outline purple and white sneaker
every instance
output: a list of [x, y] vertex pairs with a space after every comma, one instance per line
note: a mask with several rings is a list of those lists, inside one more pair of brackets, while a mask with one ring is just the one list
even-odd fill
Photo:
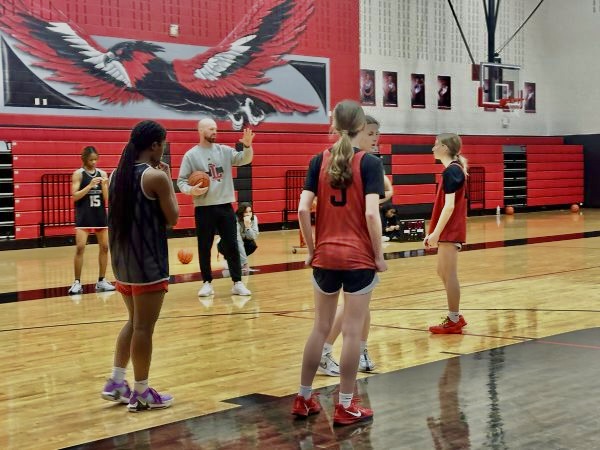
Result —
[[129, 400], [128, 408], [129, 412], [138, 412], [151, 409], [163, 409], [172, 406], [174, 400], [172, 395], [166, 394], [160, 394], [150, 387], [145, 392], [141, 394], [136, 391], [133, 392]]
[[115, 382], [113, 379], [109, 378], [101, 394], [101, 397], [106, 400], [114, 402], [118, 402], [128, 404], [131, 396], [131, 391], [129, 386], [126, 380], [119, 382]]

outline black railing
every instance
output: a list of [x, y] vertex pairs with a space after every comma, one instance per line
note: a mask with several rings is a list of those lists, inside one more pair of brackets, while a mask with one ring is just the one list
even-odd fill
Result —
[[307, 170], [287, 170], [285, 176], [285, 207], [282, 212], [282, 224], [283, 228], [287, 228], [289, 223], [290, 215], [298, 213], [298, 207], [300, 196], [304, 186], [304, 182], [307, 174]]
[[72, 175], [67, 173], [61, 174], [46, 174], [42, 175], [42, 194], [41, 198], [42, 204], [42, 218], [39, 227], [40, 242], [43, 247], [45, 245], [46, 229], [50, 227], [54, 227], [71, 226], [75, 224], [74, 217], [74, 207], [71, 190], [72, 180]]

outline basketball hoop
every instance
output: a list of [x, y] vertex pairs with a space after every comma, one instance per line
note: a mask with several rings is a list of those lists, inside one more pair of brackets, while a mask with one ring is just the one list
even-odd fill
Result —
[[499, 99], [499, 106], [506, 112], [518, 114], [522, 108], [524, 98], [517, 98], [510, 97]]
[[508, 98], [499, 99], [499, 108], [501, 108], [503, 112], [508, 113], [501, 119], [502, 127], [504, 128], [508, 128], [510, 124], [510, 118], [512, 117], [517, 118], [522, 110], [523, 98], [518, 98], [506, 97]]

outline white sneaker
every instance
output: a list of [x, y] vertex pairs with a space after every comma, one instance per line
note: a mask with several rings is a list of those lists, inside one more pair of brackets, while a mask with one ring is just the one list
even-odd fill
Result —
[[359, 360], [359, 365], [358, 370], [362, 372], [369, 372], [375, 369], [375, 365], [371, 359], [370, 358], [368, 352], [368, 351], [365, 347], [365, 350], [361, 354]]
[[243, 282], [241, 281], [237, 281], [239, 282], [235, 282], [233, 286], [231, 291], [233, 295], [247, 296], [251, 296], [251, 291], [247, 289]]
[[331, 353], [326, 353], [328, 354], [322, 355], [320, 363], [318, 368], [318, 372], [330, 376], [340, 376], [340, 371], [339, 364], [334, 360]]
[[108, 292], [115, 291], [116, 287], [109, 282], [104, 279], [102, 280], [97, 282], [95, 288], [96, 292]]
[[72, 285], [68, 291], [68, 295], [79, 295], [83, 293], [83, 289], [81, 284], [80, 282], [76, 280]]
[[390, 240], [391, 239], [387, 236], [383, 235], [382, 238], [382, 242], [389, 242]]
[[215, 294], [214, 293], [214, 292], [211, 282], [204, 282], [203, 286], [201, 288], [198, 293], [199, 298], [200, 297], [207, 297]]

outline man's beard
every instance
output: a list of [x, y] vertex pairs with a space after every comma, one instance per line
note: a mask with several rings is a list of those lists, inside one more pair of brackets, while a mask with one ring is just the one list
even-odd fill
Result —
[[216, 136], [208, 136], [204, 135], [206, 136], [204, 137], [206, 141], [212, 144], [216, 142]]

